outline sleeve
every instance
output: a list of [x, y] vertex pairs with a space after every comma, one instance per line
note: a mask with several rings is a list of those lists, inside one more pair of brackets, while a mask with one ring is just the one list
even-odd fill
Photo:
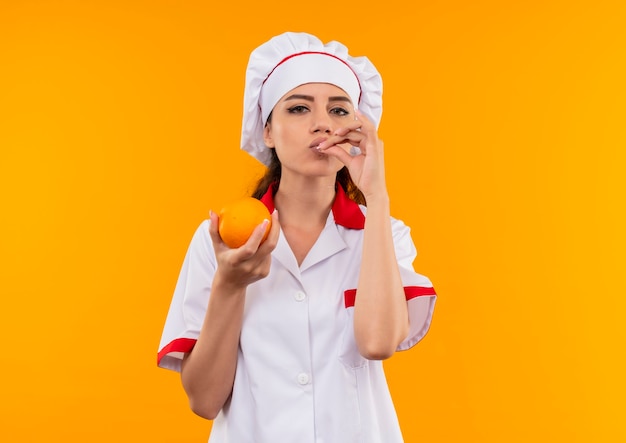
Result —
[[407, 302], [410, 325], [409, 333], [406, 339], [398, 346], [398, 350], [407, 350], [419, 342], [429, 330], [432, 319], [436, 298], [436, 293], [431, 282], [427, 277], [415, 272], [413, 265], [417, 252], [410, 234], [410, 228], [401, 221], [392, 218], [392, 232], [396, 256]]
[[183, 356], [192, 350], [199, 336], [206, 312], [214, 274], [216, 267], [216, 261], [209, 233], [209, 221], [205, 219], [197, 229], [191, 241], [185, 256], [170, 305], [163, 330], [157, 354], [157, 363], [159, 367], [180, 372]]

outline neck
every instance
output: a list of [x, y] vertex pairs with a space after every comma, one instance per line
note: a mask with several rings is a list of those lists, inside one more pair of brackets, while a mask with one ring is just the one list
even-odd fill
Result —
[[312, 178], [308, 177], [301, 177], [291, 178], [282, 176], [279, 188], [274, 198], [275, 207], [278, 211], [281, 221], [281, 225], [288, 224], [296, 224], [300, 226], [314, 226], [320, 223], [325, 224], [333, 203], [335, 196], [335, 179], [327, 177]]

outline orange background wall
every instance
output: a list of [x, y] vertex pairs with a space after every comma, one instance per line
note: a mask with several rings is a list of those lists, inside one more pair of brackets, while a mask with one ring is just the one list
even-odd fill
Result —
[[254, 2], [78, 0], [52, 1], [6, 0], [0, 1], [0, 301], [1, 373], [0, 440], [10, 442], [206, 442], [211, 424], [190, 413], [177, 374], [155, 368], [156, 348], [179, 269], [192, 232], [209, 211], [246, 192], [262, 169], [238, 148], [244, 71], [249, 51], [272, 36], [288, 30], [306, 31], [347, 44], [354, 55], [367, 55], [383, 73], [385, 106], [380, 133], [385, 142], [393, 214], [410, 224], [420, 254], [414, 266], [432, 279], [440, 295], [432, 329], [422, 344], [385, 362], [407, 442], [626, 442], [625, 285], [624, 272], [625, 218], [626, 4], [622, 1], [488, 1], [285, 2]]

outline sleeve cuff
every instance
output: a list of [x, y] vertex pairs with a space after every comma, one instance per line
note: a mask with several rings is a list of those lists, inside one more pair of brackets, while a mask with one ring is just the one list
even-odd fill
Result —
[[157, 355], [157, 365], [162, 368], [169, 369], [180, 372], [181, 368], [182, 360], [185, 354], [190, 352], [196, 344], [197, 339], [187, 338], [179, 338], [170, 342], [159, 351]]

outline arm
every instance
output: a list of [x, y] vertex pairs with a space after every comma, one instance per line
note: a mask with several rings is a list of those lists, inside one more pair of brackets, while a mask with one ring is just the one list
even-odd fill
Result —
[[[356, 111], [356, 119], [334, 132], [333, 136], [319, 146], [320, 151], [339, 158], [347, 167], [354, 182], [365, 196], [367, 203], [367, 213], [364, 232], [364, 240], [360, 273], [354, 310], [354, 323], [356, 342], [361, 354], [367, 359], [384, 359], [391, 356], [409, 331], [409, 322], [407, 306], [394, 249], [390, 217], [389, 200], [385, 180], [383, 144], [377, 135], [375, 126], [362, 114]], [[344, 143], [359, 146], [361, 153], [355, 156], [349, 154]]]
[[218, 219], [215, 214], [211, 214], [211, 224], [209, 230], [217, 257], [218, 265], [213, 282], [207, 310], [202, 328], [194, 348], [183, 360], [181, 374], [182, 383], [189, 400], [191, 409], [197, 414], [208, 419], [214, 419], [227, 400], [232, 390], [236, 368], [239, 338], [242, 324], [246, 289], [248, 285], [266, 276], [270, 268], [270, 253], [275, 247], [280, 229], [276, 212], [272, 217], [272, 229], [266, 241], [260, 244], [265, 230], [264, 224], [257, 227], [247, 243], [238, 249], [229, 249], [222, 241], [217, 230]]
[[389, 212], [389, 201], [385, 193], [375, 198], [367, 198], [368, 207], [365, 225], [361, 267], [354, 310], [354, 323], [356, 342], [361, 354], [367, 359], [385, 359], [393, 355], [397, 347], [408, 334], [409, 325], [407, 305], [394, 250]]

